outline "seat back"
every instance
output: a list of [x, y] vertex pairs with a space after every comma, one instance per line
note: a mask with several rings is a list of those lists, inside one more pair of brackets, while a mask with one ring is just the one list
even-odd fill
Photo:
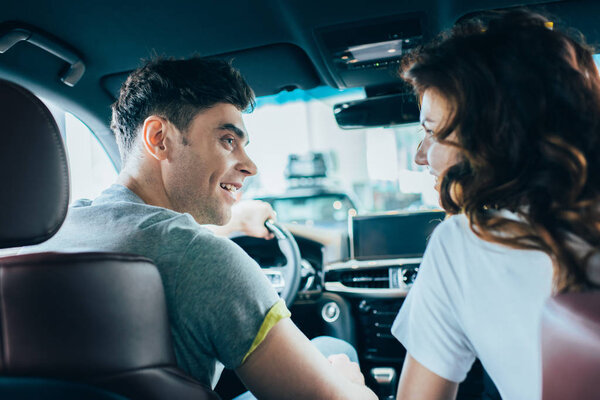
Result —
[[[138, 256], [92, 252], [88, 253], [39, 253], [0, 258], [0, 398], [26, 397], [37, 391], [37, 398], [74, 398], [83, 391], [99, 398], [180, 399], [219, 399], [215, 392], [178, 370], [173, 352], [163, 288], [159, 272], [151, 261]], [[31, 93], [18, 85], [0, 79], [0, 117], [3, 122], [2, 137], [4, 146], [0, 146], [0, 178], [5, 189], [0, 197], [0, 248], [23, 246], [44, 242], [58, 231], [66, 215], [69, 196], [69, 179], [66, 155], [58, 127], [46, 106]]]
[[567, 399], [590, 400], [600, 398], [600, 292], [588, 292], [586, 293], [571, 293], [559, 295], [548, 300], [544, 308], [542, 316], [542, 362], [543, 366], [542, 395], [542, 400], [560, 400]]
[[58, 231], [66, 215], [69, 197], [69, 173], [65, 151], [57, 124], [47, 107], [29, 91], [8, 81], [0, 80], [0, 115], [3, 125], [0, 135], [3, 144], [0, 148], [0, 181], [2, 185], [2, 195], [0, 195], [0, 248], [16, 247], [40, 243], [48, 239]]

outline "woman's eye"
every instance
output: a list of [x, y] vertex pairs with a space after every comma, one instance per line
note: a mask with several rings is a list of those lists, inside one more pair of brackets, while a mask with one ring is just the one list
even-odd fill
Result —
[[418, 133], [423, 135], [425, 137], [429, 137], [434, 135], [434, 134], [433, 130], [425, 128], [424, 126], [420, 126], [418, 129]]

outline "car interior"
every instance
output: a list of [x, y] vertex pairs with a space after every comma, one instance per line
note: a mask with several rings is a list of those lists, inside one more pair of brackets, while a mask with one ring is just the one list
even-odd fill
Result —
[[[257, 108], [281, 95], [305, 98], [320, 93], [336, 94], [324, 102], [343, 135], [370, 128], [414, 127], [419, 115], [417, 100], [397, 75], [402, 56], [464, 18], [491, 11], [525, 6], [552, 16], [555, 27], [572, 27], [580, 31], [591, 45], [600, 45], [600, 2], [592, 0], [542, 1], [489, 0], [321, 1], [271, 0], [223, 2], [189, 1], [81, 2], [70, 0], [21, 2], [5, 1], [0, 19], [0, 113], [5, 124], [0, 161], [0, 176], [5, 188], [0, 200], [0, 397], [4, 398], [177, 399], [230, 399], [246, 391], [234, 372], [226, 370], [215, 388], [206, 387], [176, 367], [161, 279], [152, 261], [135, 255], [103, 253], [93, 251], [18, 255], [20, 247], [44, 242], [59, 230], [70, 204], [79, 194], [72, 184], [80, 172], [71, 157], [94, 158], [64, 133], [72, 116], [83, 124], [105, 154], [114, 178], [121, 165], [115, 137], [110, 128], [111, 108], [127, 75], [152, 57], [188, 58], [198, 56], [229, 60], [244, 75], [257, 96]], [[272, 241], [240, 235], [231, 236], [263, 269], [266, 276], [291, 309], [293, 320], [308, 338], [329, 334], [355, 345], [366, 384], [382, 399], [394, 398], [406, 351], [389, 330], [417, 274], [429, 235], [446, 214], [438, 207], [414, 208], [414, 198], [409, 195], [389, 209], [363, 206], [353, 193], [320, 182], [326, 176], [324, 156], [316, 152], [308, 158], [284, 154], [290, 187], [281, 195], [247, 194], [271, 203], [278, 213], [278, 222], [268, 227], [276, 236]], [[596, 293], [557, 295], [545, 308], [543, 331], [543, 399], [594, 398], [600, 391], [595, 379], [600, 371], [600, 296]], [[500, 399], [498, 392], [478, 361], [459, 388], [458, 399]], [[382, 204], [394, 195], [374, 197], [373, 204]], [[286, 140], [287, 127], [281, 126], [275, 132]], [[361, 98], [338, 96], [358, 90]], [[83, 176], [84, 181], [101, 181], [98, 176]], [[266, 154], [274, 149], [256, 150]]]

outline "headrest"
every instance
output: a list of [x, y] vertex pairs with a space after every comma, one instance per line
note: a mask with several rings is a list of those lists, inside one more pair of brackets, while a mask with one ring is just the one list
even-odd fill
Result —
[[58, 126], [46, 106], [29, 91], [8, 81], [0, 80], [0, 120], [2, 124], [0, 154], [0, 182], [2, 186], [2, 195], [0, 195], [0, 248], [16, 247], [40, 243], [51, 237], [60, 227], [66, 215], [69, 198], [69, 178], [66, 154]]

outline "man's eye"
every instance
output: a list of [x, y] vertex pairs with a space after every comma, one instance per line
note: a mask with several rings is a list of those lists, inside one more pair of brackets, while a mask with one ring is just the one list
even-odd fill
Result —
[[225, 142], [229, 145], [233, 145], [235, 141], [235, 139], [231, 138], [224, 138], [223, 141]]

